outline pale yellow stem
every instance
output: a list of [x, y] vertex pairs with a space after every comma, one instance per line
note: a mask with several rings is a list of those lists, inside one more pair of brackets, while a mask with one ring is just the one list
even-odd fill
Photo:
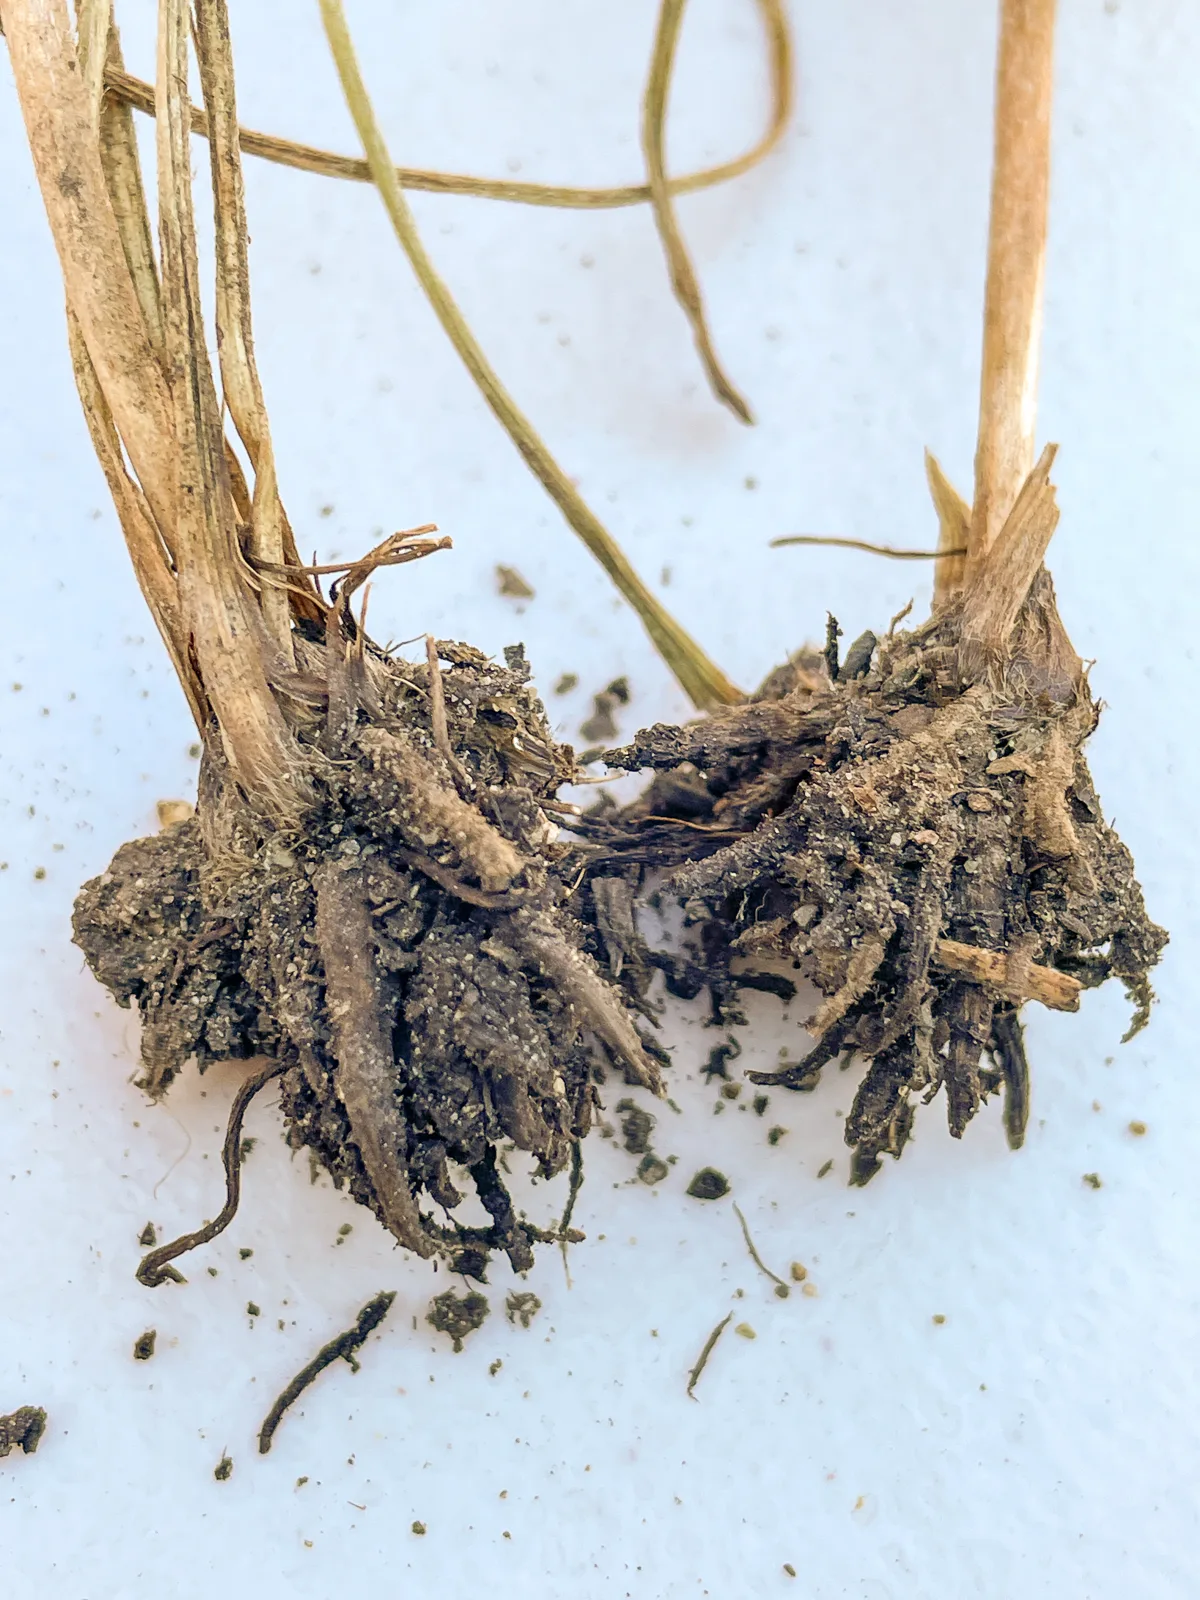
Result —
[[1033, 465], [1048, 207], [1055, 0], [1002, 0], [996, 90], [994, 151], [975, 490], [966, 577], [968, 582], [1002, 528]]

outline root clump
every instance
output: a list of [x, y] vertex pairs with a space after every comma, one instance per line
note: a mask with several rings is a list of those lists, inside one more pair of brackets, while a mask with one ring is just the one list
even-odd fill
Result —
[[[1010, 654], [980, 667], [954, 607], [911, 632], [863, 636], [838, 663], [835, 624], [825, 653], [803, 652], [769, 678], [751, 702], [684, 728], [655, 726], [607, 758], [612, 765], [656, 774], [648, 792], [626, 813], [582, 819], [601, 943], [614, 882], [634, 893], [638, 876], [665, 868], [663, 892], [678, 897], [692, 931], [696, 971], [712, 989], [715, 1022], [736, 1020], [733, 996], [747, 966], [768, 959], [787, 961], [824, 996], [805, 1026], [814, 1044], [801, 1061], [774, 1072], [751, 1073], [753, 1082], [794, 1090], [811, 1089], [830, 1060], [860, 1056], [869, 1063], [844, 1128], [856, 1183], [868, 1181], [885, 1153], [898, 1157], [911, 1132], [915, 1103], [945, 1093], [950, 1132], [958, 1138], [988, 1095], [1003, 1090], [1008, 1142], [1021, 1145], [1029, 1110], [1029, 1083], [1019, 1008], [1030, 998], [1062, 1010], [1076, 1010], [1081, 991], [1114, 976], [1123, 981], [1135, 1007], [1131, 1034], [1144, 1024], [1152, 997], [1148, 977], [1167, 939], [1147, 916], [1129, 852], [1103, 818], [1082, 749], [1099, 715], [1059, 625], [1045, 572], [1035, 580]], [[687, 959], [634, 948], [627, 934], [620, 960], [623, 981], [642, 988], [655, 965], [685, 970]]]
[[[119, 849], [108, 871], [83, 887], [75, 911], [74, 936], [98, 978], [120, 1003], [140, 1011], [145, 1088], [161, 1095], [187, 1062], [267, 1057], [281, 1064], [282, 1111], [293, 1148], [304, 1146], [409, 1249], [481, 1278], [493, 1247], [524, 1272], [542, 1231], [518, 1216], [501, 1176], [497, 1145], [510, 1140], [546, 1176], [562, 1170], [593, 1117], [598, 1083], [614, 1065], [628, 1082], [658, 1089], [658, 1075], [622, 997], [583, 950], [583, 931], [565, 909], [555, 828], [544, 807], [575, 767], [570, 750], [553, 742], [519, 647], [502, 668], [468, 646], [431, 641], [426, 664], [398, 663], [369, 644], [342, 604], [295, 635], [296, 670], [287, 680], [294, 729], [310, 770], [315, 802], [291, 830], [271, 828], [240, 798], [215, 737], [207, 741], [196, 817]], [[484, 1225], [456, 1220], [455, 1212], [471, 1189], [488, 1216]]]

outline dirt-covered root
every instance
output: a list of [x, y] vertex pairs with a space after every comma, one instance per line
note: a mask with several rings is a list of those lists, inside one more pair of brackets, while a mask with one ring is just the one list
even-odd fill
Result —
[[[292, 833], [271, 832], [243, 805], [212, 741], [206, 750], [197, 818], [121, 848], [106, 873], [85, 886], [76, 905], [75, 936], [94, 972], [122, 1005], [136, 1005], [141, 1016], [145, 1087], [160, 1095], [186, 1062], [265, 1057], [282, 1064], [281, 1097], [290, 1143], [311, 1148], [337, 1181], [373, 1210], [400, 1244], [422, 1256], [447, 1255], [462, 1270], [481, 1275], [489, 1249], [501, 1248], [518, 1271], [529, 1267], [539, 1230], [517, 1214], [501, 1176], [500, 1145], [512, 1143], [546, 1176], [562, 1170], [593, 1117], [597, 1084], [613, 1066], [629, 1081], [658, 1089], [658, 1073], [623, 997], [589, 957], [557, 871], [563, 852], [543, 805], [574, 767], [570, 752], [554, 745], [519, 651], [501, 668], [464, 646], [441, 643], [423, 666], [396, 663], [354, 642], [297, 638], [297, 686], [310, 702], [299, 728], [319, 800]], [[454, 1214], [472, 1192], [488, 1220], [470, 1224]]]
[[[884, 1152], [898, 1157], [911, 1132], [914, 1104], [944, 1090], [950, 1130], [957, 1138], [989, 1094], [1003, 1092], [1009, 1142], [1021, 1144], [1029, 1111], [1028, 1071], [1019, 1016], [1026, 1000], [1074, 1011], [1082, 989], [1117, 976], [1136, 1006], [1131, 1033], [1145, 1023], [1151, 998], [1149, 975], [1167, 938], [1147, 917], [1129, 853], [1103, 818], [1081, 750], [1097, 719], [1085, 683], [1033, 682], [1029, 672], [963, 685], [955, 619], [943, 617], [912, 633], [856, 641], [842, 667], [812, 653], [774, 674], [758, 700], [688, 728], [654, 727], [608, 758], [613, 765], [656, 772], [648, 794], [624, 815], [584, 819], [593, 889], [588, 904], [602, 942], [612, 946], [611, 885], [661, 866], [696, 935], [695, 969], [727, 996], [743, 968], [764, 957], [785, 958], [825, 996], [807, 1027], [814, 1044], [801, 1062], [753, 1081], [793, 1089], [812, 1088], [826, 1062], [860, 1056], [868, 1065], [845, 1129], [857, 1183], [872, 1177]], [[627, 936], [620, 958], [622, 980], [636, 986], [661, 959]]]

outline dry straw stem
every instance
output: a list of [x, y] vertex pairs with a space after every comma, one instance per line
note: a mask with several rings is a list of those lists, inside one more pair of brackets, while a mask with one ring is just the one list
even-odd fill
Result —
[[[649, 183], [595, 188], [544, 184], [510, 179], [495, 179], [397, 166], [394, 171], [402, 188], [421, 192], [462, 195], [541, 207], [575, 209], [612, 209], [647, 203], [652, 198]], [[745, 153], [728, 161], [668, 180], [666, 186], [671, 197], [700, 192], [748, 173], [777, 146], [790, 117], [792, 100], [792, 53], [790, 35], [782, 0], [756, 0], [768, 40], [771, 108], [767, 127], [760, 139]], [[369, 162], [242, 127], [237, 131], [242, 151], [278, 164], [324, 176], [366, 183], [374, 182]], [[151, 85], [125, 71], [121, 62], [110, 60], [104, 75], [106, 99], [154, 115], [154, 91]], [[201, 107], [190, 107], [192, 132], [208, 137], [208, 113]]]
[[994, 148], [974, 506], [971, 520], [966, 578], [968, 583], [987, 556], [1033, 466], [1049, 184], [1055, 0], [1002, 0], [996, 88]]
[[645, 586], [621, 550], [585, 502], [498, 378], [470, 330], [452, 295], [432, 264], [417, 231], [362, 78], [341, 4], [336, 0], [321, 0], [322, 19], [346, 99], [386, 210], [412, 268], [443, 327], [488, 404], [563, 515], [641, 619], [652, 642], [698, 709], [736, 703], [743, 697]]
[[667, 260], [672, 289], [690, 324], [701, 362], [714, 393], [742, 423], [752, 424], [754, 420], [748, 404], [723, 371], [715, 351], [706, 318], [699, 283], [677, 223], [665, 169], [665, 127], [669, 90], [686, 0], [661, 0], [649, 74], [643, 100], [641, 133], [654, 217]]
[[253, 504], [228, 445], [204, 337], [191, 189], [189, 108], [186, 99], [188, 12], [182, 0], [160, 3], [156, 89], [160, 266], [156, 263], [130, 116], [102, 94], [103, 74], [121, 63], [109, 0], [79, 0], [77, 40], [63, 0], [3, 0], [3, 19], [33, 159], [63, 271], [71, 349], [86, 420], [115, 501], [135, 569], [203, 734], [218, 736], [251, 804], [278, 822], [294, 819], [307, 791], [300, 754], [267, 681], [265, 661], [285, 666], [290, 628], [271, 590], [260, 609], [261, 581], [246, 563], [239, 540], [239, 520], [251, 523], [250, 548], [268, 548], [285, 562], [298, 562], [277, 499], [250, 338], [241, 196], [225, 15], [221, 0], [205, 0], [195, 16], [214, 142], [219, 337], [226, 352], [225, 375], [248, 447], [258, 466]]

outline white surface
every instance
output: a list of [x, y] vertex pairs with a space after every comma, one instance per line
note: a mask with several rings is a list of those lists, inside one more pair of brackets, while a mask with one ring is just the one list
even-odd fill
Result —
[[[421, 1320], [442, 1278], [396, 1253], [371, 1219], [287, 1157], [271, 1106], [258, 1104], [237, 1224], [188, 1264], [188, 1286], [145, 1291], [132, 1278], [147, 1217], [168, 1237], [214, 1211], [232, 1067], [183, 1084], [157, 1109], [131, 1088], [136, 1028], [93, 983], [68, 939], [72, 895], [125, 838], [152, 828], [154, 800], [192, 792], [187, 714], [134, 586], [70, 383], [56, 265], [29, 169], [6, 65], [0, 69], [0, 487], [6, 603], [0, 642], [1, 1161], [4, 1227], [0, 1410], [40, 1402], [51, 1416], [40, 1453], [0, 1462], [0, 1584], [13, 1600], [389, 1595], [678, 1596], [1146, 1600], [1199, 1594], [1194, 1037], [1197, 549], [1200, 12], [1175, 0], [1067, 0], [1062, 17], [1041, 437], [1059, 439], [1062, 524], [1052, 555], [1064, 617], [1108, 707], [1091, 752], [1098, 787], [1136, 855], [1152, 911], [1173, 930], [1151, 1029], [1122, 1049], [1126, 1007], [1115, 989], [1087, 997], [1079, 1018], [1029, 1014], [1035, 1114], [1025, 1151], [1008, 1155], [994, 1107], [952, 1146], [937, 1106], [920, 1115], [916, 1145], [863, 1192], [845, 1188], [847, 1080], [716, 1122], [695, 1074], [714, 1037], [680, 1022], [675, 1116], [662, 1106], [656, 1147], [680, 1160], [654, 1194], [613, 1144], [591, 1141], [568, 1291], [558, 1255], [545, 1251], [528, 1284], [546, 1304], [529, 1332], [507, 1326], [496, 1269], [490, 1322], [455, 1357]], [[705, 392], [645, 211], [572, 215], [416, 196], [428, 242], [499, 369], [649, 578], [671, 565], [670, 603], [733, 675], [749, 685], [836, 612], [850, 634], [928, 596], [925, 575], [849, 553], [767, 549], [771, 535], [805, 529], [927, 545], [934, 531], [920, 463], [927, 442], [969, 493], [988, 167], [993, 5], [860, 3], [796, 6], [802, 103], [784, 150], [752, 177], [681, 206], [726, 362], [762, 421], [745, 432]], [[457, 634], [491, 650], [523, 638], [544, 686], [575, 670], [581, 688], [551, 708], [572, 738], [596, 688], [627, 671], [635, 691], [622, 731], [686, 709], [639, 633], [488, 417], [417, 293], [371, 191], [248, 164], [258, 342], [287, 500], [304, 548], [357, 553], [384, 530], [436, 519], [456, 549], [375, 585], [371, 621], [381, 635]], [[558, 180], [616, 182], [637, 175], [636, 105], [653, 22], [649, 0], [360, 4], [349, 10], [398, 160]], [[689, 18], [671, 139], [676, 168], [738, 149], [759, 125], [763, 80], [757, 23], [748, 0], [698, 0]], [[348, 151], [355, 147], [313, 13], [296, 7], [281, 73], [265, 28], [274, 6], [235, 4], [243, 120]], [[285, 1420], [269, 1459], [254, 1454], [255, 1430], [274, 1392], [380, 1286], [398, 1296], [357, 1377], [339, 1363]], [[748, 1259], [728, 1202], [702, 1207], [682, 1192], [702, 1161], [725, 1168], [768, 1263], [806, 1262], [821, 1294], [779, 1302]], [[753, 1343], [726, 1333], [691, 1403], [683, 1386], [706, 1333], [729, 1308], [758, 1331]], [[798, 1041], [764, 997], [741, 1068]], [[515, 563], [538, 590], [522, 613], [494, 593], [493, 563]], [[124, 8], [130, 64], [152, 73], [144, 5]], [[153, 1325], [159, 1353], [135, 1365], [131, 1343]], [[554, 1215], [562, 1181], [529, 1202]]]

